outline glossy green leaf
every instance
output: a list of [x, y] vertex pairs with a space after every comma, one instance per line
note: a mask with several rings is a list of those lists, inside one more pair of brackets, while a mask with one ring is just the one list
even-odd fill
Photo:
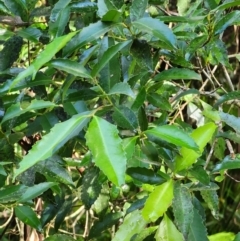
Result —
[[180, 153], [181, 156], [178, 156], [175, 160], [175, 171], [177, 172], [181, 170], [189, 168], [196, 160], [199, 156], [200, 158], [202, 151], [203, 153], [204, 148], [211, 139], [217, 127], [214, 123], [210, 122], [203, 126], [199, 127], [193, 131], [190, 135], [198, 146], [200, 152], [197, 152], [188, 148], [184, 148], [186, 147], [181, 148]]
[[137, 142], [138, 137], [134, 136], [135, 137], [131, 137], [123, 139], [123, 149], [126, 155], [127, 160], [129, 160], [132, 156], [135, 150], [136, 140]]
[[119, 22], [121, 18], [122, 13], [115, 9], [112, 9], [110, 10], [102, 16], [102, 21], [105, 22]]
[[227, 113], [221, 112], [219, 112], [219, 115], [222, 121], [223, 121], [228, 125], [234, 129], [237, 133], [240, 133], [240, 118], [238, 117], [233, 116], [235, 115], [231, 115]]
[[16, 202], [26, 191], [28, 187], [24, 185], [15, 185], [13, 186], [9, 185], [5, 187], [4, 186], [1, 190], [0, 188], [0, 203], [7, 203]]
[[208, 206], [210, 209], [213, 216], [217, 219], [219, 219], [219, 201], [218, 197], [217, 192], [216, 190], [201, 190], [200, 192], [205, 202]]
[[20, 73], [14, 80], [11, 84], [10, 88], [12, 89], [15, 85], [17, 85], [20, 81], [29, 76], [32, 75], [32, 79], [34, 79], [37, 73], [37, 72], [41, 67], [52, 59], [58, 51], [62, 49], [72, 38], [76, 33], [77, 32], [72, 32], [74, 33], [68, 33], [70, 34], [60, 37], [56, 38], [49, 44], [46, 47], [38, 56], [28, 68]]
[[193, 191], [209, 190], [218, 190], [219, 188], [219, 186], [215, 183], [211, 182], [207, 185], [203, 184], [199, 182], [197, 183], [192, 183], [186, 184], [187, 188], [188, 188]]
[[18, 31], [18, 35], [35, 43], [38, 43], [38, 41], [40, 37], [42, 34], [42, 33], [38, 28], [28, 27], [29, 28], [21, 29], [22, 30]]
[[50, 66], [51, 66], [58, 69], [73, 75], [85, 78], [92, 78], [89, 72], [80, 64], [74, 61], [73, 61], [66, 59], [55, 59], [49, 62]]
[[83, 28], [80, 33], [76, 34], [76, 35], [66, 46], [63, 50], [63, 54], [65, 55], [69, 55], [70, 54], [78, 48], [79, 48], [87, 44], [88, 43], [93, 41], [97, 39], [103, 35], [111, 29], [113, 25], [99, 21], [98, 22], [90, 24], [89, 26]]
[[138, 126], [138, 122], [137, 117], [133, 111], [127, 107], [125, 106], [114, 107], [114, 111], [112, 116], [114, 121], [116, 122], [118, 126], [124, 129], [128, 129], [133, 130], [137, 128]]
[[235, 158], [231, 158], [231, 156], [226, 156], [223, 161], [218, 164], [214, 167], [213, 172], [218, 172], [222, 170], [237, 169], [239, 169], [240, 167], [240, 156], [238, 153]]
[[189, 190], [178, 182], [174, 182], [174, 189], [173, 194], [174, 192], [173, 205], [173, 211], [176, 225], [183, 235], [186, 240], [187, 238], [189, 233], [191, 222], [192, 224], [194, 214], [193, 211], [193, 207], [191, 194]]
[[158, 108], [160, 108], [163, 112], [163, 110], [170, 111], [172, 109], [168, 99], [164, 96], [156, 93], [149, 93], [147, 96], [147, 100], [153, 105]]
[[42, 227], [41, 228], [41, 223], [35, 212], [28, 206], [18, 206], [14, 208], [14, 210], [16, 217], [24, 223], [35, 229], [39, 231], [41, 231]]
[[4, 2], [5, 5], [12, 14], [16, 16], [19, 16], [23, 19], [21, 20], [27, 21], [27, 7], [25, 3], [26, 2], [21, 1], [5, 0], [1, 1]]
[[234, 239], [235, 235], [234, 233], [226, 232], [222, 232], [208, 236], [209, 240], [210, 241], [238, 241]]
[[164, 23], [157, 19], [154, 19], [149, 17], [147, 18], [142, 18], [132, 23], [133, 25], [133, 26], [137, 27], [140, 31], [146, 32], [151, 34], [158, 39], [166, 44], [169, 48], [170, 49], [174, 49], [176, 44], [176, 38], [172, 31], [168, 28], [168, 26], [164, 24]]
[[127, 95], [133, 98], [135, 97], [135, 95], [131, 88], [130, 87], [128, 83], [120, 83], [122, 82], [115, 84], [110, 90], [108, 93], [110, 95], [118, 94], [122, 94]]
[[153, 184], [157, 184], [159, 185], [167, 181], [167, 180], [162, 177], [156, 173], [152, 170], [146, 168], [136, 167], [130, 167], [132, 168], [128, 168], [126, 173], [134, 179], [135, 179], [140, 182], [144, 183]]
[[122, 142], [118, 135], [118, 131], [116, 127], [105, 120], [101, 118], [94, 116], [94, 117], [89, 126], [86, 136], [87, 144], [93, 155], [95, 163], [103, 172], [108, 178], [111, 181], [117, 186], [124, 184], [125, 180], [126, 161], [126, 157], [122, 146]]
[[98, 12], [97, 12], [99, 16], [99, 17], [103, 17], [108, 11], [114, 9], [116, 10], [116, 8], [112, 2], [111, 0], [100, 0], [97, 2], [98, 8]]
[[125, 47], [131, 43], [132, 42], [130, 39], [129, 41], [125, 41], [117, 44], [109, 48], [108, 49], [102, 56], [100, 60], [94, 67], [91, 74], [93, 78], [94, 77], [95, 77], [104, 66], [120, 51]]
[[195, 241], [209, 241], [207, 235], [207, 231], [202, 219], [197, 210], [195, 208], [193, 209], [194, 213], [193, 222], [191, 223], [189, 237], [188, 235], [188, 240]]
[[183, 131], [175, 126], [171, 125], [165, 125], [157, 127], [148, 130], [144, 132], [147, 135], [151, 135], [151, 136], [159, 138], [168, 142], [179, 146], [188, 148], [193, 150], [198, 151], [199, 149], [193, 138]]
[[160, 224], [156, 233], [154, 237], [156, 240], [157, 241], [184, 241], [182, 234], [179, 232], [174, 224], [169, 218], [166, 213], [165, 215], [164, 213], [164, 217]]
[[82, 201], [85, 206], [86, 209], [89, 210], [98, 197], [101, 191], [101, 184], [98, 179], [99, 177], [99, 169], [95, 167], [90, 167], [92, 168], [89, 168], [84, 176], [82, 181], [81, 198]]
[[52, 22], [56, 22], [61, 13], [61, 10], [66, 9], [68, 5], [71, 1], [72, 0], [59, 0], [54, 6], [51, 12], [50, 19]]
[[237, 6], [238, 6], [240, 5], [240, 1], [238, 0], [231, 0], [226, 2], [225, 2], [217, 7], [218, 8], [213, 9], [213, 12], [220, 10], [222, 10]]
[[22, 107], [20, 102], [17, 103], [8, 108], [1, 123], [3, 123], [8, 120], [10, 120], [16, 117], [28, 112], [33, 111], [40, 109], [48, 108], [56, 106], [55, 105], [55, 104], [49, 101], [39, 100], [34, 99], [25, 109], [23, 106]]
[[58, 183], [48, 182], [43, 182], [38, 184], [27, 188], [26, 192], [19, 198], [18, 202], [23, 202], [28, 201], [35, 198], [39, 196], [44, 192], [53, 186], [57, 184]]
[[94, 224], [91, 228], [89, 234], [88, 238], [93, 239], [91, 238], [98, 237], [99, 237], [100, 233], [106, 230], [119, 222], [119, 219], [124, 215], [120, 212], [115, 212], [117, 213], [109, 213], [105, 215], [104, 214], [104, 218], [97, 221]]
[[134, 1], [133, 1], [131, 6], [130, 9], [130, 18], [132, 22], [137, 20], [143, 17], [146, 10], [148, 4], [148, 0], [136, 0]]
[[181, 80], [179, 79], [188, 80], [202, 80], [201, 75], [198, 74], [194, 71], [189, 69], [179, 68], [170, 68], [172, 69], [162, 71], [161, 73], [157, 74], [154, 78], [155, 81], [172, 80]]
[[112, 240], [112, 241], [116, 241], [131, 240], [132, 236], [139, 233], [143, 230], [147, 223], [143, 218], [140, 211], [139, 210], [135, 210], [135, 211], [130, 213], [125, 217], [123, 222], [120, 226], [118, 230]]
[[14, 178], [21, 173], [40, 161], [44, 160], [50, 157], [71, 138], [79, 134], [80, 131], [86, 126], [89, 121], [90, 117], [87, 115], [90, 113], [83, 113], [74, 116], [68, 120], [64, 122], [57, 124], [52, 128], [50, 133], [46, 134], [41, 140], [37, 142], [29, 152], [28, 155], [24, 156], [23, 160], [19, 164], [19, 168], [15, 170]]
[[142, 211], [142, 214], [145, 220], [149, 221], [154, 222], [166, 212], [168, 208], [171, 204], [173, 197], [173, 182], [171, 178], [170, 180], [156, 187], [155, 188], [154, 190], [149, 196]]
[[69, 4], [70, 7], [72, 12], [89, 12], [93, 11], [97, 9], [97, 3], [89, 1], [86, 1], [82, 2], [73, 2]]
[[208, 185], [210, 181], [210, 179], [209, 174], [205, 171], [207, 170], [204, 170], [202, 166], [199, 166], [195, 165], [194, 167], [189, 170], [189, 174], [205, 185]]
[[74, 237], [73, 239], [72, 236], [63, 234], [55, 234], [53, 235], [52, 235], [46, 238], [45, 241], [67, 241], [65, 240], [70, 241], [75, 241]]
[[142, 88], [137, 95], [131, 107], [131, 108], [133, 111], [137, 111], [143, 104], [146, 98], [146, 89], [144, 88]]
[[143, 241], [152, 234], [158, 229], [158, 226], [151, 226], [153, 227], [148, 227], [143, 230], [138, 234], [134, 240], [135, 241]]

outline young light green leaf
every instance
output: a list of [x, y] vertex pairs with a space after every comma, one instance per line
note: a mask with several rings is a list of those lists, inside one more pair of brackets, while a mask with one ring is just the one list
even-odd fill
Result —
[[121, 82], [116, 84], [110, 89], [111, 90], [107, 93], [110, 95], [118, 94], [122, 94], [127, 95], [133, 98], [135, 97], [135, 95], [131, 88], [130, 87], [128, 83], [125, 83]]
[[15, 213], [16, 217], [24, 223], [35, 229], [39, 231], [41, 231], [42, 227], [41, 228], [41, 223], [35, 212], [28, 206], [18, 206], [14, 208]]
[[112, 24], [104, 23], [100, 21], [97, 22], [92, 24], [82, 29], [82, 31], [75, 36], [66, 46], [63, 50], [63, 54], [65, 55], [69, 55], [70, 54], [78, 48], [79, 48], [85, 45], [90, 42], [94, 41], [95, 40], [103, 35], [111, 29], [113, 25]]
[[147, 8], [148, 2], [148, 0], [137, 0], [133, 1], [131, 6], [130, 9], [130, 18], [132, 22], [137, 20], [143, 17], [145, 12]]
[[124, 219], [123, 223], [121, 224], [112, 241], [116, 241], [131, 240], [132, 236], [139, 233], [143, 230], [147, 223], [143, 218], [140, 211], [139, 210], [135, 210], [127, 215]]
[[227, 114], [229, 113], [219, 112], [220, 117], [222, 121], [223, 121], [228, 125], [234, 129], [237, 133], [240, 133], [240, 118], [236, 117], [233, 115]]
[[184, 169], [188, 168], [195, 162], [197, 158], [201, 156], [201, 152], [202, 153], [204, 148], [211, 139], [217, 127], [214, 123], [210, 122], [194, 130], [190, 135], [198, 146], [200, 151], [200, 153], [185, 147], [181, 148], [180, 153], [181, 156], [178, 156], [175, 160], [175, 171], [177, 172]]
[[179, 146], [184, 147], [197, 151], [199, 150], [198, 146], [195, 142], [194, 139], [185, 132], [175, 126], [171, 125], [164, 125], [162, 126], [156, 127], [151, 129], [144, 132], [146, 135], [150, 135], [154, 137], [160, 138], [168, 142]]
[[55, 185], [57, 185], [57, 183], [49, 182], [43, 182], [38, 184], [27, 188], [26, 192], [19, 198], [18, 202], [23, 202], [28, 201], [35, 198], [39, 196], [44, 192], [50, 188]]
[[38, 70], [45, 64], [51, 60], [55, 54], [65, 46], [76, 33], [75, 31], [64, 36], [56, 38], [49, 44], [46, 47], [33, 62], [28, 68], [20, 73], [14, 80], [11, 84], [10, 89], [11, 89], [20, 82], [20, 81], [29, 76], [32, 75], [33, 80], [34, 79], [36, 75]]
[[118, 131], [116, 127], [105, 120], [101, 118], [94, 116], [94, 117], [89, 126], [86, 136], [87, 144], [93, 155], [94, 160], [96, 164], [103, 172], [108, 178], [111, 181], [117, 186], [124, 184], [125, 180], [126, 161], [126, 157], [122, 146], [122, 142], [118, 135]]
[[164, 23], [157, 19], [154, 19], [149, 17], [147, 18], [142, 18], [132, 23], [135, 27], [136, 27], [141, 31], [146, 32], [151, 34], [157, 38], [161, 41], [165, 43], [169, 48], [170, 49], [174, 49], [176, 45], [176, 38], [172, 31], [168, 28], [168, 26], [164, 24]]
[[180, 184], [179, 182], [175, 182], [174, 185], [174, 195], [173, 202], [172, 207], [173, 205], [173, 211], [175, 219], [175, 222], [185, 239], [187, 239], [188, 233], [189, 235], [190, 226], [193, 220], [193, 215], [194, 215], [193, 211], [193, 207], [191, 195], [188, 189]]
[[129, 108], [125, 106], [114, 107], [114, 112], [112, 116], [114, 121], [116, 122], [118, 126], [123, 128], [126, 129], [134, 130], [135, 129], [138, 127], [138, 122], [137, 117], [133, 111]]
[[85, 78], [92, 78], [89, 72], [80, 64], [74, 61], [73, 61], [66, 59], [55, 59], [49, 62], [50, 66], [51, 66], [58, 69], [66, 72], [75, 76], [77, 76]]
[[178, 0], [177, 3], [178, 13], [179, 11], [180, 16], [182, 16], [186, 13], [187, 9], [191, 6], [190, 5], [191, 0]]
[[232, 240], [235, 241], [239, 241], [235, 239], [234, 240], [235, 235], [234, 233], [228, 232], [222, 232], [208, 236], [209, 241], [229, 241], [227, 240], [232, 241]]
[[136, 237], [135, 239], [134, 237], [134, 241], [142, 241], [146, 240], [146, 238], [156, 231], [158, 228], [158, 226], [151, 226], [149, 227], [148, 227], [141, 231]]
[[164, 216], [163, 220], [162, 220], [154, 237], [156, 240], [157, 241], [184, 241], [182, 234], [179, 232], [174, 224], [169, 218], [165, 212]]
[[20, 102], [18, 102], [9, 107], [6, 112], [3, 119], [2, 120], [1, 124], [8, 120], [10, 120], [23, 114], [28, 112], [36, 110], [41, 109], [52, 107], [56, 106], [55, 105], [55, 104], [49, 101], [39, 100], [35, 99], [25, 108], [22, 107]]
[[207, 231], [202, 219], [202, 218], [199, 214], [197, 210], [195, 208], [193, 209], [194, 213], [193, 222], [191, 223], [189, 237], [188, 235], [188, 240], [195, 241], [209, 241], [207, 235]]
[[94, 67], [91, 74], [93, 78], [94, 77], [95, 77], [104, 66], [120, 51], [125, 47], [131, 43], [133, 41], [129, 40], [117, 44], [109, 48], [108, 49], [103, 55], [100, 60]]
[[171, 178], [170, 180], [156, 187], [155, 188], [154, 190], [149, 196], [142, 211], [142, 214], [145, 220], [149, 222], [154, 222], [166, 212], [172, 201], [173, 197], [173, 182]]
[[187, 80], [193, 80], [191, 79], [197, 80], [201, 80], [201, 75], [198, 74], [194, 71], [189, 69], [181, 68], [172, 68], [168, 70], [165, 70], [155, 76], [153, 80], [155, 81], [172, 80], [176, 80], [180, 79]]
[[218, 197], [217, 192], [216, 190], [201, 190], [200, 192], [205, 202], [208, 206], [210, 209], [213, 216], [217, 219], [219, 219], [219, 201]]
[[90, 119], [88, 115], [90, 113], [86, 112], [74, 116], [68, 120], [64, 122], [57, 124], [52, 128], [50, 133], [46, 134], [41, 140], [37, 142], [29, 152], [23, 159], [19, 164], [19, 168], [15, 170], [14, 177], [15, 178], [21, 173], [37, 163], [42, 160], [44, 160], [50, 157], [71, 138], [79, 134], [80, 131], [86, 126]]

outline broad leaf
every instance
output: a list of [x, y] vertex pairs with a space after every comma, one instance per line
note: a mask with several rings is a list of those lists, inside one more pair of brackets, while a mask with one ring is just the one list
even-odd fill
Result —
[[223, 161], [218, 164], [214, 167], [213, 172], [218, 172], [222, 170], [235, 169], [239, 169], [240, 167], [240, 156], [238, 153], [235, 158], [231, 158], [231, 156], [226, 156]]
[[205, 185], [208, 185], [210, 181], [210, 179], [209, 175], [206, 170], [204, 170], [202, 166], [195, 165], [194, 167], [189, 170], [189, 174], [191, 175], [199, 181]]
[[149, 222], [149, 221], [154, 222], [166, 212], [172, 201], [173, 197], [173, 182], [170, 178], [170, 180], [156, 187], [155, 188], [154, 190], [149, 196], [142, 211], [142, 214], [145, 220]]
[[111, 181], [117, 186], [124, 184], [125, 180], [126, 161], [126, 157], [122, 146], [122, 142], [118, 135], [118, 131], [116, 127], [105, 120], [101, 118], [94, 116], [94, 117], [89, 126], [86, 136], [87, 144], [93, 155], [94, 160], [96, 164], [103, 172], [108, 178]]
[[168, 26], [164, 24], [164, 23], [157, 19], [155, 19], [148, 17], [150, 18], [142, 18], [132, 23], [133, 25], [133, 26], [137, 27], [140, 31], [146, 32], [151, 34], [157, 38], [161, 41], [165, 43], [169, 48], [170, 49], [174, 49], [176, 44], [176, 38], [172, 31], [168, 28]]
[[73, 61], [66, 59], [54, 59], [56, 60], [52, 60], [49, 64], [53, 67], [66, 72], [75, 76], [77, 76], [85, 78], [92, 78], [90, 74], [82, 65], [74, 61]]
[[201, 152], [202, 153], [204, 148], [211, 139], [217, 127], [214, 123], [210, 122], [196, 129], [192, 132], [190, 136], [192, 137], [195, 142], [199, 147], [200, 152], [197, 152], [184, 147], [180, 149], [180, 155], [182, 156], [178, 156], [175, 161], [175, 171], [177, 172], [184, 169], [188, 168], [195, 162], [197, 158], [201, 156]]
[[37, 72], [41, 67], [52, 59], [56, 53], [64, 47], [76, 33], [77, 32], [72, 32], [74, 33], [68, 33], [70, 34], [60, 37], [56, 38], [49, 44], [46, 47], [38, 56], [29, 67], [18, 75], [11, 84], [10, 88], [12, 89], [15, 85], [17, 85], [20, 81], [29, 76], [32, 75], [32, 79], [34, 79], [37, 73]]
[[130, 87], [128, 83], [123, 83], [121, 82], [116, 84], [109, 90], [108, 95], [121, 94], [127, 95], [133, 98], [135, 97], [134, 93]]
[[193, 138], [187, 134], [187, 133], [176, 127], [172, 125], [165, 125], [157, 127], [151, 129], [144, 132], [146, 135], [150, 135], [164, 140], [168, 142], [179, 146], [188, 148], [193, 150], [198, 151], [199, 149]]
[[132, 3], [132, 4], [130, 8], [130, 18], [132, 22], [137, 20], [143, 17], [146, 10], [148, 4], [148, 0], [134, 0]]
[[154, 237], [156, 240], [157, 241], [184, 241], [182, 234], [179, 232], [174, 224], [169, 218], [166, 213], [165, 215], [164, 213], [164, 217], [160, 224], [156, 233]]
[[90, 118], [88, 115], [90, 113], [83, 113], [74, 116], [70, 119], [64, 122], [57, 124], [52, 128], [50, 133], [46, 134], [42, 139], [35, 144], [28, 154], [28, 155], [24, 156], [23, 160], [19, 164], [19, 168], [15, 170], [14, 178], [21, 173], [40, 161], [46, 159], [50, 157], [71, 138], [79, 134], [79, 133], [87, 124]]
[[49, 101], [39, 100], [34, 99], [25, 109], [24, 106], [19, 102], [17, 103], [8, 108], [5, 114], [1, 123], [3, 123], [8, 120], [10, 120], [25, 113], [40, 109], [48, 108], [56, 106], [55, 105], [55, 104]]
[[146, 222], [143, 218], [140, 211], [139, 210], [135, 210], [135, 211], [130, 213], [125, 217], [123, 222], [116, 233], [112, 241], [116, 241], [131, 240], [131, 239], [134, 235], [139, 233], [143, 230], [147, 223]]
[[61, 16], [61, 11], [64, 9], [66, 9], [68, 5], [71, 1], [72, 0], [59, 0], [54, 6], [51, 12], [50, 19], [52, 22], [56, 22], [59, 16], [60, 14]]
[[202, 80], [201, 75], [197, 74], [195, 71], [187, 69], [181, 68], [172, 68], [168, 70], [165, 70], [155, 76], [153, 80], [157, 81], [170, 80], [181, 80], [179, 79], [188, 80]]
[[208, 236], [209, 240], [210, 241], [229, 241], [227, 240], [232, 241], [240, 241], [235, 239], [237, 238], [234, 239], [235, 235], [234, 233], [226, 232], [222, 232]]
[[41, 231], [42, 227], [41, 228], [41, 223], [36, 214], [29, 206], [18, 206], [14, 208], [15, 213], [16, 217], [24, 223], [35, 229], [39, 231]]
[[24, 185], [17, 185], [13, 186], [9, 185], [5, 187], [3, 187], [0, 191], [0, 203], [6, 203], [16, 202], [26, 191], [28, 187]]
[[228, 125], [234, 129], [237, 133], [240, 133], [240, 118], [236, 117], [233, 115], [228, 114], [223, 112], [219, 112], [220, 117], [222, 121], [223, 121]]
[[187, 238], [193, 218], [194, 213], [193, 212], [193, 207], [191, 195], [188, 189], [180, 184], [179, 182], [175, 182], [174, 185], [174, 190], [173, 207], [173, 211], [175, 219], [175, 223], [177, 224], [178, 228], [181, 232], [183, 235], [186, 240]]

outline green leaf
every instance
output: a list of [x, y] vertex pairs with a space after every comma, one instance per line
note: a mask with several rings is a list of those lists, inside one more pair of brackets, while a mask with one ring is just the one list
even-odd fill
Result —
[[234, 22], [240, 18], [240, 11], [236, 10], [237, 11], [233, 11], [227, 14], [220, 19], [220, 21], [218, 21], [214, 27], [214, 34], [217, 35], [215, 34], [220, 34], [224, 31], [225, 31], [226, 28], [234, 24]]
[[25, 113], [40, 109], [48, 108], [56, 106], [55, 105], [55, 104], [49, 101], [39, 100], [35, 99], [25, 108], [22, 107], [20, 102], [16, 102], [18, 103], [12, 105], [12, 106], [8, 108], [2, 120], [1, 124], [8, 120], [10, 120]]
[[83, 13], [95, 11], [97, 8], [97, 4], [94, 2], [89, 1], [86, 1], [82, 2], [73, 2], [69, 4], [70, 7], [72, 12], [78, 12]]
[[91, 24], [88, 26], [83, 28], [80, 33], [76, 34], [76, 35], [66, 46], [63, 50], [63, 55], [69, 55], [78, 48], [80, 48], [88, 43], [93, 41], [97, 39], [103, 35], [110, 30], [113, 26], [113, 25], [99, 21], [98, 22]]
[[29, 28], [21, 29], [22, 30], [18, 31], [18, 35], [21, 36], [21, 37], [26, 39], [35, 43], [38, 43], [39, 38], [41, 37], [42, 33], [38, 28], [31, 27], [27, 27]]
[[240, 118], [234, 116], [223, 112], [219, 112], [220, 117], [222, 121], [223, 121], [228, 125], [234, 129], [237, 133], [240, 133]]
[[190, 6], [190, 4], [191, 0], [178, 0], [177, 2], [177, 6], [179, 14], [179, 15], [183, 16], [186, 12], [187, 10]]
[[139, 109], [143, 104], [146, 98], [146, 90], [144, 86], [139, 92], [136, 97], [131, 107], [132, 110], [134, 111], [138, 111]]
[[208, 241], [207, 232], [206, 228], [203, 222], [202, 218], [199, 214], [197, 210], [195, 208], [193, 209], [194, 213], [193, 221], [190, 228], [190, 232], [188, 238], [188, 240], [195, 241]]
[[187, 69], [181, 68], [170, 68], [172, 69], [162, 71], [161, 73], [156, 75], [153, 80], [155, 81], [172, 80], [176, 80], [180, 79], [187, 80], [193, 80], [191, 79], [198, 80], [202, 80], [201, 75], [197, 74], [195, 71]]
[[210, 179], [209, 174], [205, 171], [207, 170], [204, 170], [202, 166], [195, 165], [194, 167], [189, 170], [189, 174], [191, 175], [199, 181], [205, 185], [208, 185], [210, 181]]
[[35, 198], [39, 196], [44, 192], [53, 186], [57, 184], [58, 183], [48, 182], [43, 182], [38, 184], [27, 188], [26, 192], [19, 198], [18, 202], [25, 202]]
[[61, 13], [62, 10], [67, 8], [68, 4], [72, 1], [70, 0], [59, 0], [54, 6], [51, 12], [50, 19], [52, 22], [56, 22], [58, 18]]
[[46, 238], [45, 241], [67, 241], [65, 240], [70, 241], [75, 241], [74, 237], [73, 239], [72, 236], [63, 234], [55, 234], [53, 235], [52, 235]]
[[87, 144], [93, 155], [95, 163], [103, 172], [108, 178], [111, 181], [117, 186], [124, 184], [125, 180], [126, 161], [126, 157], [122, 146], [122, 142], [118, 135], [118, 131], [116, 127], [105, 120], [101, 118], [94, 116], [94, 117], [89, 126], [86, 136]]
[[27, 7], [25, 3], [25, 1], [20, 1], [8, 0], [4, 0], [1, 2], [4, 2], [5, 6], [9, 9], [12, 14], [16, 16], [19, 16], [23, 19], [21, 20], [27, 21], [27, 15], [28, 17], [27, 11]]
[[21, 173], [40, 161], [44, 160], [50, 157], [71, 138], [79, 134], [80, 131], [86, 126], [89, 121], [90, 117], [87, 115], [90, 113], [83, 113], [76, 115], [64, 122], [57, 124], [52, 128], [50, 133], [46, 134], [41, 140], [37, 142], [29, 152], [23, 159], [19, 164], [19, 168], [15, 170], [14, 177], [15, 178]]
[[127, 107], [125, 106], [114, 107], [114, 112], [112, 116], [114, 121], [116, 122], [119, 127], [126, 129], [134, 130], [135, 129], [138, 127], [138, 122], [137, 117], [133, 111]]
[[220, 5], [216, 8], [212, 10], [212, 12], [216, 12], [217, 11], [222, 10], [233, 7], [238, 6], [240, 5], [240, 1], [238, 0], [232, 0], [228, 1]]
[[131, 137], [123, 139], [123, 149], [126, 155], [127, 160], [128, 160], [132, 157], [135, 150], [136, 140], [137, 142], [138, 137], [134, 136], [135, 137]]
[[169, 218], [165, 212], [164, 216], [163, 220], [162, 220], [156, 233], [154, 237], [156, 240], [157, 241], [184, 241], [182, 234], [179, 232], [174, 224]]
[[119, 219], [124, 215], [120, 212], [115, 212], [117, 213], [109, 213], [105, 215], [104, 214], [104, 218], [97, 221], [94, 224], [91, 228], [89, 234], [88, 238], [91, 239], [95, 237], [99, 237], [100, 234], [105, 230], [106, 230], [119, 222]]
[[120, 226], [118, 230], [112, 240], [112, 241], [116, 241], [131, 240], [132, 237], [136, 234], [140, 233], [145, 227], [147, 223], [146, 222], [142, 217], [141, 213], [139, 210], [135, 210], [135, 211], [130, 213], [125, 217], [123, 222]]
[[193, 207], [191, 195], [188, 189], [180, 184], [180, 182], [175, 182], [174, 185], [174, 189], [173, 193], [174, 195], [173, 202], [172, 207], [173, 205], [173, 211], [175, 218], [175, 222], [183, 235], [186, 240], [187, 238], [189, 233], [191, 222], [192, 224], [194, 214], [193, 211]]
[[234, 233], [226, 232], [219, 232], [221, 233], [214, 234], [210, 236], [208, 236], [209, 240], [210, 241], [237, 241], [237, 240], [233, 238], [235, 237]]
[[9, 185], [4, 187], [0, 190], [0, 203], [9, 203], [17, 201], [26, 191], [28, 187], [23, 185], [17, 185], [13, 186]]
[[159, 138], [168, 142], [179, 146], [188, 148], [193, 150], [198, 151], [199, 149], [193, 138], [192, 138], [186, 133], [180, 129], [175, 126], [171, 125], [165, 125], [157, 127], [151, 129], [144, 132], [147, 135], [151, 135], [151, 136]]
[[167, 180], [162, 177], [156, 173], [152, 170], [146, 168], [136, 167], [130, 167], [132, 168], [128, 168], [126, 173], [134, 179], [135, 179], [140, 182], [144, 183], [153, 184], [157, 184], [159, 185], [167, 181]]
[[162, 95], [155, 93], [148, 93], [147, 98], [147, 99], [150, 103], [156, 107], [161, 109], [162, 110], [170, 111], [172, 109], [168, 99], [163, 95]]
[[14, 208], [15, 213], [16, 217], [24, 223], [37, 230], [40, 231], [42, 230], [41, 223], [36, 214], [29, 206], [18, 206]]
[[94, 67], [91, 73], [92, 77], [95, 77], [104, 66], [120, 51], [125, 47], [131, 43], [133, 41], [129, 40], [117, 44], [107, 49], [107, 50], [102, 56], [100, 60]]
[[214, 105], [213, 107], [216, 108], [223, 103], [227, 101], [236, 99], [240, 99], [240, 91], [232, 91], [230, 92], [225, 94], [220, 97]]
[[125, 83], [121, 82], [116, 84], [109, 90], [108, 94], [111, 95], [118, 94], [122, 94], [127, 95], [133, 98], [135, 97], [135, 95], [131, 88], [130, 87], [128, 83]]
[[112, 9], [110, 10], [102, 16], [102, 21], [105, 22], [119, 22], [121, 18], [122, 13], [115, 9]]
[[189, 149], [185, 147], [181, 148], [180, 153], [181, 156], [177, 156], [175, 160], [175, 171], [177, 172], [181, 170], [189, 168], [196, 160], [197, 158], [201, 156], [201, 152], [202, 153], [204, 148], [211, 139], [217, 127], [214, 123], [210, 122], [203, 126], [199, 127], [192, 132], [190, 136], [191, 136], [197, 145], [198, 145], [200, 152], [197, 152], [193, 150], [189, 150]]
[[92, 78], [89, 72], [80, 64], [74, 61], [73, 61], [66, 59], [55, 59], [51, 61], [50, 61], [49, 65], [55, 68], [66, 72], [75, 76], [77, 76], [85, 78]]
[[99, 17], [103, 17], [108, 11], [114, 9], [116, 10], [116, 8], [112, 2], [111, 0], [98, 0], [97, 4], [98, 6], [98, 12], [97, 12]]
[[143, 241], [149, 236], [157, 230], [158, 226], [154, 226], [146, 228], [140, 232], [134, 240], [135, 241]]
[[143, 17], [148, 5], [148, 0], [134, 0], [132, 3], [131, 7], [130, 8], [130, 18], [132, 22], [137, 20]]
[[210, 209], [213, 216], [217, 219], [219, 219], [219, 201], [218, 197], [217, 192], [216, 190], [201, 190], [200, 192], [205, 202], [208, 206]]
[[226, 156], [222, 162], [218, 164], [214, 167], [213, 172], [218, 172], [222, 170], [224, 170], [239, 169], [240, 167], [240, 156], [238, 153], [235, 158], [231, 158], [231, 156]]
[[[238, 232], [238, 233], [235, 237], [234, 241], [240, 241], [240, 232]], [[214, 240], [209, 240], [212, 241]]]
[[34, 79], [37, 73], [37, 72], [41, 67], [52, 59], [58, 51], [62, 49], [70, 40], [76, 33], [77, 32], [73, 32], [61, 37], [56, 38], [49, 44], [46, 47], [38, 56], [29, 67], [18, 75], [11, 84], [10, 88], [12, 89], [15, 85], [17, 85], [20, 81], [29, 76], [32, 75], [32, 79]]
[[101, 191], [101, 184], [99, 181], [99, 169], [95, 167], [90, 167], [92, 168], [87, 169], [82, 181], [81, 195], [81, 199], [87, 210], [89, 210], [94, 203], [98, 197]]
[[149, 222], [149, 221], [154, 222], [166, 212], [172, 201], [173, 197], [173, 182], [171, 178], [170, 180], [156, 187], [155, 188], [154, 190], [149, 196], [142, 211], [142, 214], [145, 220]]
[[134, 25], [133, 26], [137, 27], [140, 31], [146, 32], [151, 34], [167, 45], [169, 49], [174, 49], [176, 45], [176, 38], [172, 31], [168, 28], [168, 26], [164, 24], [164, 23], [157, 19], [154, 19], [149, 17], [147, 18], [142, 18], [132, 23]]

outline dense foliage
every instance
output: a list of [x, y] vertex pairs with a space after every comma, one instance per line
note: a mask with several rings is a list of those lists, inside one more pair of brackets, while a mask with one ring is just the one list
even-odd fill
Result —
[[145, 241], [149, 240], [164, 241], [239, 241], [240, 213], [238, 209], [240, 202], [239, 174], [240, 162], [240, 84], [239, 49], [240, 1], [230, 0], [134, 0], [130, 1], [120, 0], [0, 0], [0, 7], [0, 205], [0, 240], [53, 240]]

